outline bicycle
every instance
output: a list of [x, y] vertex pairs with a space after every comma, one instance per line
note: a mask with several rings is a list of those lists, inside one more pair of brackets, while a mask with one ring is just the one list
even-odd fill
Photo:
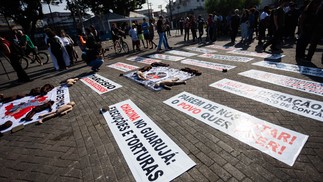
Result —
[[28, 59], [32, 61], [30, 62], [33, 63], [37, 61], [40, 65], [47, 64], [49, 60], [49, 56], [46, 52], [38, 51], [36, 47], [36, 54], [29, 55], [25, 55], [20, 58], [19, 61], [23, 69], [27, 69], [29, 67], [29, 63]]
[[119, 36], [119, 39], [115, 41], [115, 47], [114, 45], [115, 52], [116, 54], [120, 54], [123, 49], [124, 53], [129, 53], [129, 47], [127, 43], [125, 42], [121, 36]]

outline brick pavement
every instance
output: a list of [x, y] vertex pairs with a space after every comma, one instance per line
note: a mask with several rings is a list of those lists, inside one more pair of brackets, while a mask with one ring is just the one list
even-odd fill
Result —
[[[153, 92], [119, 75], [120, 71], [105, 66], [117, 62], [122, 62], [142, 67], [146, 64], [127, 61], [127, 57], [135, 55], [147, 55], [154, 52], [150, 50], [146, 50], [137, 54], [114, 56], [111, 51], [110, 60], [106, 59], [99, 74], [122, 85], [120, 89], [101, 95], [97, 94], [84, 84], [79, 82], [70, 88], [71, 100], [76, 102], [76, 106], [73, 111], [62, 117], [52, 119], [41, 125], [28, 125], [21, 131], [11, 134], [6, 132], [0, 139], [0, 181], [134, 181], [132, 174], [104, 118], [99, 112], [100, 107], [117, 103], [127, 99], [131, 100], [165, 132], [197, 165], [174, 180], [175, 181], [323, 181], [323, 126], [321, 122], [298, 115], [214, 88], [208, 86], [213, 82], [226, 78], [294, 95], [321, 101], [321, 96], [306, 93], [259, 81], [238, 75], [239, 72], [255, 69], [302, 79], [323, 82], [321, 78], [255, 66], [251, 64], [263, 59], [257, 58], [247, 63], [237, 62], [230, 62], [193, 57], [201, 60], [238, 66], [226, 73], [198, 67], [188, 66], [200, 70], [203, 74], [188, 80], [187, 85], [175, 86], [171, 91], [163, 90], [159, 92]], [[190, 93], [249, 114], [274, 124], [308, 135], [309, 137], [294, 165], [291, 167], [234, 138], [166, 105], [164, 101], [183, 91]], [[0, 89], [3, 94], [25, 93], [32, 88], [48, 83], [55, 85], [66, 78], [78, 76], [90, 70], [83, 62], [79, 62], [67, 71], [55, 72], [50, 64], [42, 66], [34, 65], [26, 71], [35, 81], [20, 85], [14, 84], [15, 74], [10, 66], [6, 65], [11, 80], [8, 80], [1, 67]], [[280, 62], [294, 64], [295, 47], [283, 49], [285, 56]], [[183, 37], [169, 37], [170, 45], [179, 50], [188, 45], [182, 42]], [[320, 59], [323, 46], [319, 46], [311, 66], [323, 68]], [[176, 68], [187, 67], [179, 62], [162, 61]], [[229, 41], [224, 39], [214, 43], [218, 45], [224, 45]], [[252, 43], [248, 50], [254, 51], [256, 43]], [[225, 51], [218, 50], [218, 54], [226, 54]]]

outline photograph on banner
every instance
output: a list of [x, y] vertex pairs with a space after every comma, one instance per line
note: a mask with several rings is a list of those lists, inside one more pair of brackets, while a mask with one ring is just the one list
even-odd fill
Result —
[[308, 136], [303, 134], [271, 123], [234, 109], [186, 92], [183, 92], [163, 102], [175, 109], [180, 111], [234, 138], [257, 149], [286, 164], [293, 166], [297, 158], [308, 138]]
[[211, 48], [220, 50], [229, 51], [235, 50], [239, 50], [242, 48], [237, 48], [232, 46], [228, 46], [214, 45], [215, 44], [206, 46], [206, 48]]
[[[14, 100], [10, 102], [2, 104], [0, 108], [0, 122], [1, 128], [0, 132], [3, 133], [9, 131], [13, 128], [21, 124], [26, 125], [33, 123], [38, 121], [40, 115], [48, 113], [52, 111], [56, 111], [59, 107], [65, 105], [70, 102], [69, 90], [67, 86], [58, 86], [60, 87], [55, 87], [45, 95], [41, 96], [27, 96], [20, 99]], [[32, 111], [35, 107], [37, 110], [41, 110], [43, 111], [37, 112]]]
[[147, 64], [149, 64], [149, 65], [155, 62], [161, 62], [161, 60], [154, 59], [148, 58], [137, 56], [132, 56], [134, 57], [130, 57], [125, 60], [127, 60], [131, 61], [136, 62]]
[[190, 57], [198, 55], [199, 54], [193, 53], [192, 53], [185, 51], [171, 50], [169, 51], [164, 52], [168, 54], [178, 55], [176, 56]]
[[[165, 81], [172, 80], [176, 80], [176, 82], [180, 83], [185, 81], [195, 76], [194, 75], [194, 74], [179, 70], [174, 68], [166, 67], [158, 66], [160, 67], [152, 67], [150, 70], [139, 73], [144, 75], [138, 78], [138, 71], [135, 71], [124, 74], [124, 76], [146, 87], [155, 91], [159, 91], [163, 89], [163, 87], [159, 84]], [[144, 80], [143, 78], [140, 78], [144, 76]]]
[[238, 74], [240, 74], [240, 75], [258, 80], [289, 88], [317, 95], [322, 96], [323, 96], [323, 83], [305, 80], [291, 77], [272, 73], [256, 70], [249, 70]]
[[159, 182], [171, 181], [196, 165], [196, 163], [166, 134], [138, 107], [130, 100], [126, 100], [109, 107], [109, 111], [102, 113], [120, 149], [136, 181], [144, 182], [147, 181], [161, 181]]
[[162, 54], [151, 54], [153, 55], [148, 55], [148, 57], [152, 58], [165, 60], [170, 61], [178, 61], [184, 59], [185, 59], [185, 57], [175, 56], [168, 55]]
[[292, 113], [323, 122], [323, 102], [305, 98], [292, 95], [272, 90], [247, 84], [232, 80], [228, 79], [223, 79], [216, 82], [209, 86], [234, 94], [247, 98], [278, 108]]
[[261, 62], [251, 63], [254, 65], [269, 68], [291, 72], [298, 73], [305, 75], [307, 75], [319, 77], [323, 77], [323, 69], [319, 68], [308, 67], [304, 66], [290, 64], [284, 63], [279, 63], [271, 61], [259, 61]]
[[229, 70], [234, 68], [237, 66], [234, 66], [222, 64], [212, 62], [202, 61], [194, 59], [185, 59], [181, 61], [181, 63], [194, 66], [205, 68], [211, 69], [219, 71], [223, 71], [223, 69], [225, 69]]
[[132, 65], [120, 62], [119, 62], [109, 65], [106, 66], [112, 68], [119, 70], [123, 72], [126, 72], [134, 70], [139, 68], [139, 67]]
[[242, 50], [231, 50], [233, 51], [229, 51], [226, 53], [235, 54], [247, 56], [251, 56], [263, 58], [268, 59], [280, 59], [286, 55], [279, 54], [275, 54], [261, 53], [248, 51]]
[[214, 53], [218, 51], [215, 50], [202, 48], [194, 47], [184, 47], [184, 49], [197, 52], [203, 53], [207, 54], [205, 53]]
[[198, 57], [207, 58], [209, 58], [219, 60], [229, 61], [240, 62], [248, 62], [254, 59], [254, 58], [245, 57], [237, 56], [219, 55], [221, 54], [203, 54], [198, 56]]
[[80, 79], [84, 84], [88, 86], [93, 90], [99, 94], [104, 94], [104, 93], [112, 91], [121, 87], [123, 87], [122, 86], [102, 76], [98, 74], [92, 74], [87, 76], [86, 76]]

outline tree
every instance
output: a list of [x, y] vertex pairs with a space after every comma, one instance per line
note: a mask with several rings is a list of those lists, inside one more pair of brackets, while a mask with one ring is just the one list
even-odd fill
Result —
[[83, 3], [87, 5], [95, 15], [96, 14], [108, 13], [110, 9], [114, 11], [115, 13], [127, 16], [129, 15], [129, 12], [137, 9], [141, 9], [142, 8], [142, 4], [146, 3], [146, 0], [83, 0]]
[[231, 13], [234, 9], [251, 8], [252, 6], [257, 5], [260, 3], [260, 0], [206, 0], [205, 3], [205, 10], [206, 8], [207, 12], [212, 13], [215, 11], [218, 13], [223, 15], [227, 15]]
[[5, 17], [9, 17], [13, 19], [16, 23], [20, 24], [27, 33], [29, 33], [33, 38], [33, 34], [35, 31], [35, 29], [37, 21], [43, 18], [42, 6], [40, 0], [0, 0], [0, 13], [4, 15]]

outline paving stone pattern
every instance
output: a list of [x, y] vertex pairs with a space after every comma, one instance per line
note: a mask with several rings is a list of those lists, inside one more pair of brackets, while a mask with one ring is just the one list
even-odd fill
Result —
[[[99, 110], [102, 106], [111, 105], [125, 100], [130, 99], [166, 133], [198, 165], [173, 180], [181, 182], [200, 181], [323, 181], [323, 123], [251, 100], [216, 89], [208, 86], [213, 82], [226, 78], [257, 86], [311, 99], [322, 101], [322, 97], [248, 78], [238, 75], [239, 72], [255, 69], [307, 80], [323, 82], [321, 78], [256, 66], [251, 64], [264, 59], [255, 57], [248, 63], [226, 61], [203, 58], [195, 56], [190, 58], [212, 62], [232, 65], [237, 67], [225, 73], [214, 70], [181, 64], [180, 62], [162, 61], [175, 68], [191, 67], [200, 70], [203, 74], [187, 81], [187, 85], [174, 86], [172, 90], [152, 91], [124, 77], [119, 76], [122, 72], [105, 65], [121, 62], [142, 67], [146, 64], [125, 60], [131, 56], [147, 56], [156, 52], [149, 49], [138, 53], [131, 53], [127, 55], [115, 55], [111, 49], [99, 74], [123, 86], [119, 89], [100, 95], [93, 91], [82, 82], [78, 82], [70, 88], [71, 100], [76, 102], [74, 110], [67, 115], [49, 120], [42, 125], [28, 125], [21, 131], [14, 133], [5, 133], [0, 139], [0, 181], [123, 181], [135, 181], [133, 176], [112, 134]], [[193, 118], [164, 104], [164, 101], [184, 91], [249, 114], [274, 124], [308, 135], [309, 138], [293, 166], [291, 167]], [[53, 70], [52, 64], [41, 66], [33, 63], [27, 71], [34, 81], [23, 84], [15, 84], [16, 76], [11, 66], [1, 58], [6, 67], [11, 80], [4, 74], [4, 70], [0, 66], [0, 89], [2, 94], [9, 95], [28, 92], [32, 88], [48, 83], [58, 85], [60, 81], [90, 72], [89, 68], [80, 60], [76, 65], [65, 71], [58, 72]], [[169, 38], [170, 44], [176, 50], [188, 51], [183, 48], [189, 46], [198, 46], [183, 42], [183, 36]], [[285, 57], [278, 61], [285, 63], [295, 64], [295, 44], [294, 48], [284, 48]], [[305, 65], [322, 68], [320, 63], [323, 46], [319, 45], [312, 62]], [[223, 45], [229, 42], [229, 39], [216, 41], [215, 45]], [[247, 47], [249, 51], [255, 51], [256, 42]], [[222, 50], [218, 50], [218, 54], [231, 55]], [[129, 36], [126, 40], [130, 42]]]

